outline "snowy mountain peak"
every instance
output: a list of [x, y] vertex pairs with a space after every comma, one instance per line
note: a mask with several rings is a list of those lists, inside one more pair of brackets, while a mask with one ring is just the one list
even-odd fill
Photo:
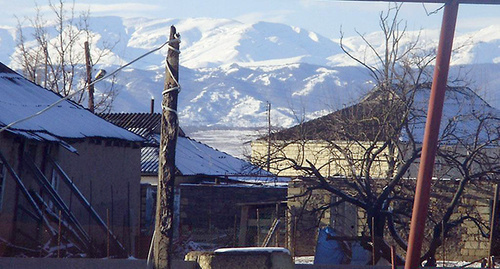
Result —
[[[289, 126], [301, 120], [319, 116], [353, 102], [372, 87], [367, 71], [360, 67], [343, 53], [337, 40], [330, 39], [308, 30], [283, 24], [266, 22], [246, 23], [228, 19], [200, 18], [178, 19], [162, 19], [103, 17], [92, 17], [89, 26], [96, 36], [91, 45], [92, 50], [98, 51], [110, 46], [112, 51], [99, 61], [98, 68], [106, 68], [108, 72], [163, 44], [168, 38], [171, 25], [175, 25], [181, 35], [180, 80], [183, 90], [179, 96], [179, 114], [183, 125], [209, 125], [260, 126], [266, 124], [267, 101], [272, 103], [272, 125]], [[482, 97], [494, 106], [500, 107], [500, 100], [496, 97], [500, 92], [500, 26], [492, 26], [477, 32], [456, 35], [456, 45], [461, 48], [453, 56], [453, 64], [457, 66], [455, 74], [464, 68], [472, 83], [472, 88], [481, 90]], [[165, 55], [167, 51], [166, 47], [133, 64], [117, 76], [115, 84], [119, 91], [112, 110], [132, 112], [148, 111], [151, 97], [160, 100], [163, 87]], [[13, 58], [15, 54], [15, 28], [0, 27], [0, 61], [18, 70], [22, 69]], [[438, 30], [426, 31], [410, 33], [410, 37], [402, 41], [402, 47], [418, 35], [424, 49], [436, 49]], [[344, 42], [347, 49], [358, 55], [365, 56], [367, 48], [360, 37], [345, 37]], [[381, 32], [365, 35], [375, 48], [382, 48]], [[160, 110], [160, 102], [156, 102], [156, 110]], [[26, 27], [27, 34], [31, 29]]]

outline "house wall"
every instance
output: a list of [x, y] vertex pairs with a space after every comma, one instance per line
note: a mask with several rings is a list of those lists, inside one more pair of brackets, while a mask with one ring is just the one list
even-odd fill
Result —
[[[291, 143], [284, 141], [273, 141], [271, 149], [271, 159], [270, 172], [282, 176], [289, 176], [291, 177], [304, 175], [304, 172], [294, 169], [289, 161], [283, 160], [285, 158], [292, 159], [300, 165], [308, 166], [306, 160], [309, 161], [317, 167], [321, 174], [327, 177], [338, 175], [347, 175], [352, 174], [351, 167], [361, 167], [361, 162], [350, 165], [348, 161], [353, 160], [361, 161], [364, 157], [365, 150], [362, 148], [370, 146], [369, 142], [351, 143], [347, 141], [336, 141], [335, 145], [348, 150], [350, 155], [349, 160], [337, 149], [333, 148], [328, 142], [322, 141], [306, 141]], [[252, 151], [252, 162], [257, 163], [264, 164], [267, 159], [268, 153], [268, 146], [267, 141], [258, 140], [251, 143]], [[388, 166], [388, 161], [377, 157], [372, 167], [371, 172], [373, 177], [385, 176]], [[383, 157], [383, 153], [378, 155]], [[384, 152], [388, 152], [387, 148]]]
[[[57, 158], [63, 168], [104, 221], [111, 229], [118, 239], [132, 255], [135, 250], [135, 238], [139, 232], [140, 182], [140, 148], [131, 142], [88, 139], [82, 142], [71, 143], [78, 151], [78, 155], [65, 150], [61, 149]], [[77, 218], [82, 220], [82, 224], [86, 225], [91, 239], [100, 245], [106, 244], [106, 235], [93, 219], [89, 218], [89, 214], [75, 198], [68, 192], [63, 192], [63, 196], [66, 201], [73, 199], [72, 208]]]
[[[369, 227], [367, 227], [367, 216], [364, 210], [345, 203], [337, 207], [328, 208], [328, 204], [335, 201], [335, 197], [324, 190], [314, 190], [311, 196], [301, 196], [309, 185], [301, 180], [296, 179], [289, 184], [288, 197], [296, 197], [288, 200], [289, 214], [289, 220], [290, 248], [296, 256], [314, 255], [318, 229], [330, 225], [338, 235], [353, 236], [369, 236]], [[468, 186], [466, 193], [462, 196], [460, 208], [455, 210], [451, 217], [451, 221], [457, 220], [466, 216], [471, 217], [449, 231], [444, 242], [444, 247], [440, 247], [437, 252], [437, 260], [445, 259], [449, 261], [467, 261], [472, 262], [488, 256], [489, 240], [483, 235], [489, 231], [487, 227], [477, 225], [472, 218], [489, 225], [493, 195], [493, 185], [488, 182], [476, 182]], [[451, 201], [451, 197], [458, 186], [458, 181], [443, 180], [433, 182], [428, 218], [434, 223], [440, 221], [440, 217], [447, 204]], [[423, 249], [426, 249], [428, 244], [431, 239], [433, 226], [427, 226]], [[403, 234], [402, 238], [406, 239], [409, 234]], [[323, 206], [325, 210], [317, 210]]]
[[[0, 136], [0, 150], [10, 164], [21, 178], [23, 183], [33, 196], [39, 196], [44, 200], [48, 208], [37, 202], [48, 220], [50, 225], [57, 231], [58, 224], [57, 220], [58, 210], [53, 204], [47, 193], [37, 182], [33, 174], [26, 164], [20, 162], [23, 149], [33, 158], [37, 166], [49, 181], [53, 183], [58, 193], [85, 230], [90, 234], [95, 245], [101, 247], [97, 251], [96, 256], [106, 256], [106, 235], [89, 216], [88, 212], [80, 203], [64, 182], [55, 172], [45, 156], [50, 156], [57, 161], [96, 210], [104, 222], [108, 223], [124, 246], [132, 253], [134, 246], [133, 236], [137, 235], [139, 215], [140, 148], [126, 143], [118, 144], [94, 143], [89, 139], [72, 144], [78, 150], [78, 154], [72, 153], [56, 144], [29, 140], [3, 132]], [[37, 217], [31, 205], [18, 189], [15, 180], [7, 173], [4, 184], [2, 207], [0, 211], [0, 236], [4, 241], [23, 247], [35, 249], [50, 241], [50, 235]], [[12, 253], [5, 252], [5, 244], [0, 244], [0, 256], [11, 255]], [[58, 241], [52, 237], [51, 247]], [[115, 251], [111, 243], [111, 255]], [[52, 210], [52, 215], [48, 214]]]
[[[5, 171], [5, 177], [2, 206], [0, 214], [0, 235], [5, 241], [16, 246], [27, 248], [29, 254], [34, 254], [31, 250], [37, 249], [40, 244], [44, 244], [52, 238], [43, 224], [38, 214], [18, 186], [16, 181], [12, 175], [6, 169]], [[42, 211], [47, 208], [36, 199], [40, 196], [50, 208], [53, 205], [46, 199], [47, 195], [42, 189], [35, 179], [34, 174], [29, 168], [26, 163], [21, 161], [25, 151], [25, 158], [33, 160], [36, 165], [45, 175], [50, 181], [47, 164], [47, 160], [44, 156], [50, 155], [54, 156], [50, 149], [56, 145], [34, 140], [28, 140], [22, 137], [16, 136], [6, 132], [0, 133], [0, 149], [7, 160], [7, 162], [21, 180], [21, 182]], [[5, 250], [5, 243], [0, 248], [0, 256], [9, 255], [14, 253]], [[45, 217], [50, 220], [51, 216], [47, 215]], [[7, 164], [3, 164], [6, 168]]]
[[[16, 207], [15, 201], [19, 194], [16, 190], [16, 183], [7, 171], [4, 164], [3, 168], [5, 175], [0, 201], [1, 202], [0, 217], [0, 238], [11, 242], [14, 228], [14, 211]], [[9, 163], [14, 167], [18, 167], [18, 150], [19, 144], [15, 142], [15, 137], [6, 132], [0, 133], [0, 150]], [[5, 251], [4, 245], [0, 245], [0, 255], [3, 255]]]
[[[457, 259], [459, 258], [468, 261], [474, 261], [488, 256], [489, 244], [489, 238], [485, 237], [484, 236], [480, 228], [473, 221], [468, 220], [461, 225], [458, 231], [461, 235], [456, 235], [452, 233], [451, 238], [458, 236], [461, 240], [457, 243], [449, 239], [445, 243], [445, 250], [452, 249], [451, 253], [441, 252], [439, 256], [448, 256]], [[457, 219], [464, 216], [471, 216], [489, 225], [492, 209], [494, 189], [492, 183], [486, 183], [479, 184], [473, 184], [463, 196], [461, 202], [464, 206], [452, 214], [452, 219]], [[484, 232], [488, 233], [489, 228], [481, 227]]]
[[[337, 149], [333, 148], [331, 143], [323, 141], [306, 141], [290, 143], [288, 145], [286, 141], [273, 141], [271, 149], [271, 172], [283, 176], [288, 176], [293, 177], [307, 175], [302, 172], [291, 167], [291, 162], [285, 160], [285, 158], [291, 159], [295, 161], [300, 165], [309, 166], [305, 161], [307, 160], [314, 164], [321, 174], [326, 177], [338, 175], [352, 175], [352, 167], [359, 173], [366, 150], [371, 144], [370, 142], [357, 141], [353, 143], [346, 141], [336, 141], [332, 143], [349, 153], [349, 160]], [[436, 156], [436, 159], [433, 172], [434, 177], [441, 178], [459, 178], [463, 175], [457, 169], [453, 169], [448, 166], [443, 158]], [[372, 178], [386, 177], [389, 166], [389, 161], [382, 156], [386, 155], [389, 156], [389, 150], [385, 149], [378, 156], [370, 170]], [[252, 162], [259, 164], [265, 164], [268, 156], [268, 146], [267, 141], [258, 140], [252, 142]], [[467, 156], [467, 149], [459, 145], [443, 145], [441, 149], [450, 151]], [[405, 177], [412, 178], [416, 178], [418, 173], [420, 163], [420, 159], [416, 159], [411, 165]], [[481, 150], [495, 160], [500, 153], [500, 148], [489, 148]], [[410, 146], [401, 142], [399, 146], [404, 154], [411, 152]], [[406, 156], [394, 156], [399, 160], [409, 158]], [[415, 147], [422, 148], [422, 144], [416, 144]], [[477, 169], [477, 165], [470, 168]], [[355, 162], [350, 164], [348, 160]], [[382, 142], [376, 145], [381, 146]]]

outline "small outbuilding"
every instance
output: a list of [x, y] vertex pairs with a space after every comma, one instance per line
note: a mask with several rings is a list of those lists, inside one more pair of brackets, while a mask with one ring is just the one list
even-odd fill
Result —
[[32, 82], [0, 63], [0, 250], [0, 256], [47, 257], [127, 257], [135, 252], [134, 238], [139, 231], [140, 185], [140, 149], [144, 139], [136, 134], [107, 122], [81, 106]]

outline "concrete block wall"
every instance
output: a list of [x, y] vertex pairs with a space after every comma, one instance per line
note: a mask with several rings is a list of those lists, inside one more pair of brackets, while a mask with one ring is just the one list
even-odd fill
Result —
[[[470, 220], [466, 220], [460, 226], [456, 227], [450, 232], [445, 240], [444, 251], [442, 246], [437, 250], [437, 259], [475, 261], [488, 256], [489, 243], [488, 240], [474, 222]], [[483, 184], [476, 184], [467, 188], [465, 193], [461, 201], [461, 205], [457, 211], [452, 215], [451, 220], [455, 220], [465, 216], [472, 216], [483, 222], [485, 225], [489, 225], [493, 190], [491, 184], [485, 183]], [[302, 221], [297, 228], [300, 232], [295, 235], [297, 241], [295, 247], [290, 249], [295, 250], [295, 255], [306, 255], [314, 253], [316, 234], [313, 229], [306, 230], [307, 225], [312, 226], [313, 223], [317, 223], [316, 228], [335, 223], [336, 212], [329, 209], [324, 211], [324, 215], [317, 215], [315, 220], [311, 217]], [[444, 209], [456, 188], [458, 181], [447, 181], [435, 182], [433, 189], [433, 196], [431, 199], [431, 207], [434, 207], [434, 214], [442, 214], [437, 211]], [[304, 207], [305, 198], [303, 197], [288, 200], [288, 204], [292, 213], [294, 208], [303, 208], [307, 211], [313, 211], [314, 206], [318, 207], [327, 204], [328, 200], [331, 196], [328, 192], [320, 190], [315, 190], [312, 197], [308, 200], [309, 205]], [[369, 230], [367, 226], [367, 216], [365, 210], [357, 208], [353, 216], [356, 220], [356, 231], [357, 235], [361, 235]], [[289, 196], [302, 194], [306, 189], [307, 185], [303, 182], [299, 180], [295, 180], [289, 184]], [[347, 224], [353, 221], [349, 216], [345, 220]], [[483, 226], [483, 232], [488, 233], [488, 228]], [[430, 231], [427, 238], [430, 241]], [[330, 215], [331, 219], [327, 219]], [[433, 228], [429, 226], [428, 229]]]
[[[333, 148], [328, 142], [320, 141], [303, 141], [295, 143], [285, 144], [288, 142], [280, 141], [274, 141], [271, 147], [271, 160], [285, 157], [294, 160], [300, 165], [307, 166], [306, 159], [320, 169], [321, 174], [327, 177], [340, 174], [347, 174], [351, 173], [349, 162], [339, 150]], [[265, 163], [268, 155], [268, 146], [267, 141], [262, 141], [258, 140], [251, 143], [252, 151], [252, 160], [256, 163]], [[285, 160], [271, 163], [271, 172], [275, 173], [282, 176], [301, 176], [305, 174], [289, 166], [292, 164]], [[335, 144], [348, 150], [352, 156], [350, 159], [355, 160], [361, 160], [364, 155], [364, 148], [358, 144], [345, 141], [337, 141]], [[387, 161], [382, 159], [377, 159], [373, 165], [371, 174], [375, 177], [380, 176], [384, 176], [388, 165]], [[366, 146], [370, 143], [366, 141]]]
[[[483, 236], [478, 226], [473, 221], [467, 221], [462, 224], [462, 227], [467, 231], [461, 238], [463, 246], [460, 252], [461, 257], [465, 260], [470, 261], [474, 261], [488, 256], [489, 248], [489, 239]], [[491, 191], [478, 190], [474, 188], [472, 190], [465, 194], [461, 202], [469, 207], [464, 209], [472, 208], [476, 210], [469, 212], [458, 212], [454, 215], [463, 215], [466, 213], [472, 214], [476, 217], [483, 220], [488, 226], [489, 224], [490, 216], [492, 208], [490, 203], [493, 199], [492, 194], [492, 188], [486, 188]], [[467, 211], [466, 209], [461, 211]]]

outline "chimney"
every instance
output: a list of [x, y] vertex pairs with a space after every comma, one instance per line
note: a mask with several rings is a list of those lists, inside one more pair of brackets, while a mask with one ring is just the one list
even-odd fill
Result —
[[151, 100], [150, 113], [153, 114], [154, 114], [154, 97], [152, 97]]

